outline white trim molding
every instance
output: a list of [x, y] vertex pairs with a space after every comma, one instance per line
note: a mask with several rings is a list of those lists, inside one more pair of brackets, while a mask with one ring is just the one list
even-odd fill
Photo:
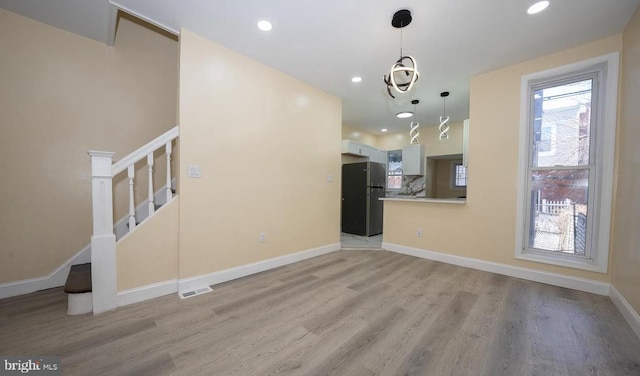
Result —
[[115, 7], [119, 10], [129, 14], [146, 22], [168, 32], [177, 36], [181, 35], [180, 34], [179, 30], [174, 29], [169, 26], [165, 24], [143, 15], [142, 14], [124, 6], [119, 3], [118, 1], [110, 0], [108, 5]]
[[124, 306], [144, 301], [166, 295], [173, 293], [177, 293], [178, 280], [176, 279], [166, 281], [121, 291], [117, 293], [117, 299], [118, 307]]
[[282, 256], [203, 275], [179, 280], [175, 279], [139, 287], [118, 292], [117, 297], [118, 307], [125, 306], [177, 292], [191, 291], [202, 288], [236, 279], [304, 260], [314, 257], [340, 250], [340, 243], [335, 243], [329, 245]]
[[624, 297], [615, 287], [611, 284], [609, 297], [631, 327], [635, 333], [640, 339], [640, 316], [629, 303]]
[[112, 4], [108, 3], [108, 18], [106, 34], [106, 44], [111, 47], [114, 46], [116, 37], [118, 17], [118, 8]]
[[88, 263], [91, 262], [90, 244], [87, 245], [46, 276], [39, 277], [10, 282], [0, 284], [0, 299], [26, 294], [42, 290], [63, 286], [65, 283], [72, 265]]
[[297, 262], [329, 253], [340, 250], [340, 242], [328, 245], [303, 251], [239, 266], [207, 274], [189, 278], [181, 279], [178, 282], [178, 292], [191, 291], [251, 275]]
[[500, 274], [523, 279], [586, 292], [607, 296], [610, 294], [610, 284], [605, 282], [536, 270], [476, 259], [458, 256], [403, 246], [396, 244], [382, 242], [382, 248], [389, 251], [446, 263], [493, 273]]

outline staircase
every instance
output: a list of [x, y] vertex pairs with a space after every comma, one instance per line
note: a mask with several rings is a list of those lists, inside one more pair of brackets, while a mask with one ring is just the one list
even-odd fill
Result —
[[[172, 188], [171, 165], [172, 143], [179, 135], [179, 128], [176, 126], [117, 162], [113, 163], [114, 152], [89, 151], [92, 165], [92, 186], [93, 232], [91, 240], [91, 263], [72, 266], [67, 279], [64, 290], [68, 295], [68, 315], [74, 315], [93, 312], [94, 314], [117, 308], [116, 241], [126, 234], [135, 231], [136, 227], [154, 215], [159, 208], [173, 199], [176, 190]], [[114, 226], [113, 215], [113, 178], [126, 171], [129, 184], [129, 211], [125, 226]], [[136, 208], [134, 197], [135, 171], [135, 163], [147, 157], [148, 183], [148, 197], [143, 208]], [[153, 186], [154, 162], [154, 152], [164, 147], [166, 157], [166, 185], [158, 192], [154, 192]]]

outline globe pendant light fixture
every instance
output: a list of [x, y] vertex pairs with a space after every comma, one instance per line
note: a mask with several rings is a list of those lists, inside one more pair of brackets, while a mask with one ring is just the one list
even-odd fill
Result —
[[449, 96], [449, 92], [444, 91], [440, 95], [443, 99], [443, 114], [440, 118], [439, 131], [440, 131], [439, 138], [440, 140], [447, 139], [448, 139], [448, 135], [449, 125], [448, 127], [449, 116], [446, 116], [446, 97]]
[[[419, 140], [418, 139], [419, 133], [418, 129], [420, 125], [418, 121], [416, 120], [417, 121], [412, 121], [410, 124], [410, 144], [419, 144]], [[414, 105], [414, 113], [416, 113], [416, 106], [419, 102], [419, 100], [415, 99], [410, 102]]]
[[401, 9], [394, 14], [391, 23], [393, 27], [401, 29], [401, 40], [400, 57], [392, 66], [389, 74], [384, 76], [384, 81], [387, 86], [387, 91], [390, 96], [395, 99], [395, 96], [392, 94], [391, 87], [398, 93], [406, 93], [410, 91], [419, 77], [416, 60], [411, 55], [403, 56], [402, 49], [402, 28], [410, 24], [412, 20], [411, 12], [406, 9]]

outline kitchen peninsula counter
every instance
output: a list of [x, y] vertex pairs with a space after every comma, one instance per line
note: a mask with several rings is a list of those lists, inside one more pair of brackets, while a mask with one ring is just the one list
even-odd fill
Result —
[[380, 200], [385, 201], [413, 202], [420, 203], [426, 203], [449, 204], [465, 204], [467, 199], [461, 198], [427, 198], [423, 197], [401, 196], [387, 196], [389, 197], [380, 198]]

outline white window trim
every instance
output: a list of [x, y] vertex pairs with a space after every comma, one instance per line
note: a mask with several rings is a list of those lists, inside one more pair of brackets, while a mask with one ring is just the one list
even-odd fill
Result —
[[[591, 271], [603, 273], [607, 273], [608, 268], [609, 246], [613, 192], [613, 185], [615, 154], [615, 143], [617, 123], [617, 105], [619, 70], [619, 53], [616, 52], [575, 63], [523, 76], [521, 80], [521, 87], [519, 151], [518, 194], [516, 216], [516, 238], [515, 255], [516, 259], [520, 259]], [[600, 99], [600, 120], [604, 125], [597, 130], [598, 139], [596, 153], [598, 157], [596, 162], [598, 174], [595, 178], [597, 193], [593, 207], [600, 209], [593, 214], [598, 221], [598, 228], [593, 228], [592, 235], [592, 259], [576, 258], [571, 258], [566, 255], [560, 254], [532, 252], [524, 249], [526, 218], [527, 177], [529, 152], [529, 89], [531, 82], [547, 79], [580, 71], [606, 62], [605, 76], [604, 78], [606, 86], [604, 94]]]
[[467, 189], [467, 186], [456, 185], [457, 178], [457, 174], [456, 167], [457, 166], [459, 165], [464, 167], [463, 161], [461, 160], [455, 160], [450, 162], [450, 190], [458, 190], [462, 191]]

